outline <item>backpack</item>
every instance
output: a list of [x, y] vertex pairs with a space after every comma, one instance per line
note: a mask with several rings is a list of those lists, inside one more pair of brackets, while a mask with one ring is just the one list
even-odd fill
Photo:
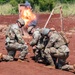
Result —
[[69, 40], [63, 31], [59, 32], [59, 33], [63, 38], [66, 44], [69, 44], [70, 41]]

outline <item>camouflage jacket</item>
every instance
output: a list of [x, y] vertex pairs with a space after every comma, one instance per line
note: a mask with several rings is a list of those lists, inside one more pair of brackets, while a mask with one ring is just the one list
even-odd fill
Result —
[[36, 29], [32, 35], [33, 38], [31, 42], [30, 43], [31, 46], [37, 45], [39, 40], [41, 39], [41, 35], [39, 31], [41, 29]]
[[49, 39], [48, 43], [46, 47], [52, 47], [59, 48], [61, 46], [66, 44], [66, 43], [61, 35], [56, 31], [52, 32], [51, 31], [51, 35], [48, 35]]
[[11, 26], [10, 24], [6, 32], [6, 43], [12, 43], [17, 42], [23, 44], [24, 44], [24, 40], [22, 38], [22, 33], [18, 25], [16, 24], [12, 24]]

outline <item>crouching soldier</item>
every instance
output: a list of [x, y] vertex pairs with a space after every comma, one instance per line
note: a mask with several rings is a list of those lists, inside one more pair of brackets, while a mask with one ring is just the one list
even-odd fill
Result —
[[13, 61], [17, 50], [20, 51], [20, 56], [19, 54], [18, 60], [24, 60], [25, 56], [26, 56], [28, 52], [27, 48], [28, 50], [28, 47], [25, 43], [22, 37], [22, 33], [21, 28], [24, 26], [25, 22], [24, 23], [23, 18], [22, 20], [21, 18], [17, 20], [16, 24], [9, 25], [9, 26], [6, 32], [6, 43], [5, 44], [7, 51], [8, 54], [6, 55], [0, 55], [2, 56], [1, 59], [4, 60], [9, 61]]
[[37, 62], [42, 62], [42, 60], [41, 60], [43, 57], [42, 49], [44, 48], [43, 42], [43, 38], [40, 33], [40, 29], [38, 28], [33, 27], [35, 26], [30, 26], [28, 29], [28, 33], [32, 35], [33, 38], [31, 42], [30, 41], [30, 46], [34, 47], [33, 48], [34, 55], [36, 63]]
[[[63, 36], [61, 35], [59, 35], [61, 34], [54, 30], [56, 29], [52, 28], [51, 30], [50, 28], [50, 31], [45, 35], [47, 36], [49, 40], [44, 51], [45, 55], [46, 58], [49, 63], [48, 68], [55, 68], [56, 64], [56, 60], [58, 59], [58, 63], [57, 61], [58, 65], [58, 68], [64, 70], [70, 70], [75, 69], [75, 65], [70, 65], [66, 64], [66, 60], [69, 56], [69, 53], [70, 51], [68, 47], [67, 42]], [[43, 28], [42, 34], [45, 34], [43, 32], [46, 30], [44, 29]]]

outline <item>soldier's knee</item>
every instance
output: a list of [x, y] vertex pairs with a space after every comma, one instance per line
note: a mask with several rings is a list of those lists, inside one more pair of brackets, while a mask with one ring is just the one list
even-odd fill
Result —
[[69, 53], [67, 52], [63, 53], [65, 52], [61, 53], [59, 51], [58, 56], [60, 57], [68, 59], [67, 58], [69, 57]]
[[50, 48], [50, 53], [55, 54], [56, 53], [56, 49], [53, 47]]
[[48, 48], [47, 47], [44, 51], [45, 54], [49, 54], [50, 53]]
[[26, 49], [28, 49], [28, 46], [26, 45], [22, 45], [22, 49], [28, 50]]

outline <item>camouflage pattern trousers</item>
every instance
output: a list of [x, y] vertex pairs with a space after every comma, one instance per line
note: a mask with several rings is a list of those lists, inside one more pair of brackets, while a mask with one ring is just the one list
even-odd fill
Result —
[[[48, 61], [50, 64], [51, 65], [55, 65], [57, 61], [58, 65], [58, 68], [62, 69], [62, 66], [64, 66], [66, 62], [67, 57], [68, 59], [69, 53], [70, 52], [66, 52], [68, 51], [68, 47], [67, 46], [63, 46], [63, 47], [59, 49], [60, 48], [57, 49], [53, 47], [49, 48], [47, 48], [44, 50], [45, 56]], [[65, 51], [65, 50], [66, 50], [67, 51]], [[60, 53], [60, 51], [61, 51], [61, 52]]]
[[4, 58], [4, 60], [13, 60], [16, 53], [16, 51], [20, 51], [19, 58], [20, 59], [22, 59], [23, 60], [27, 54], [28, 52], [28, 46], [24, 44], [20, 44], [16, 42], [14, 43], [8, 43], [6, 44], [6, 48], [8, 53]]

